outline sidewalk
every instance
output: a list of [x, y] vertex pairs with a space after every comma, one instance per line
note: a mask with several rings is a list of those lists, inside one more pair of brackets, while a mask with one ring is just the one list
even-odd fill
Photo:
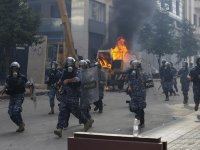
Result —
[[[42, 95], [47, 94], [48, 90], [43, 88], [36, 88], [35, 92], [36, 90], [36, 96], [38, 96]], [[5, 94], [3, 95], [0, 94], [0, 100], [7, 99], [9, 98], [9, 96]], [[30, 92], [29, 89], [26, 89], [25, 97], [26, 95], [26, 97], [30, 96]], [[3, 88], [3, 86], [0, 86], [0, 90], [4, 89]]]
[[163, 126], [141, 134], [141, 136], [146, 137], [151, 137], [156, 138], [161, 137], [162, 139], [162, 141], [167, 141], [168, 143], [168, 150], [200, 150], [200, 120], [197, 119], [197, 114], [199, 114], [195, 112], [183, 118], [178, 118], [177, 120], [167, 124]]

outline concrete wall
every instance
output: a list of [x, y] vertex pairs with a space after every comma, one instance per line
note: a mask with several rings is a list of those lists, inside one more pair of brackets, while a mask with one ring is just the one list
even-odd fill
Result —
[[38, 84], [44, 84], [45, 80], [45, 64], [46, 60], [47, 46], [47, 37], [44, 37], [44, 41], [43, 43], [36, 46], [34, 44], [33, 46], [29, 48], [28, 65], [27, 75], [28, 79], [32, 78], [35, 83]]

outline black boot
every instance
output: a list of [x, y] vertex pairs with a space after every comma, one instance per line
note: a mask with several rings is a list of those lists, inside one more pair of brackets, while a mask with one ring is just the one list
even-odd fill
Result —
[[52, 105], [50, 112], [47, 114], [51, 115], [54, 114], [54, 107]]
[[98, 105], [99, 101], [95, 102], [94, 103], [95, 106], [94, 111], [97, 111], [99, 109]]
[[61, 138], [62, 136], [62, 129], [59, 128], [59, 129], [54, 130], [54, 134]]
[[25, 125], [26, 124], [22, 123], [18, 126], [20, 127], [15, 131], [18, 132], [19, 132], [19, 133], [24, 131], [25, 129]]
[[98, 105], [99, 103], [99, 113], [102, 113], [103, 111], [103, 104], [102, 99], [100, 99]]
[[168, 92], [165, 92], [166, 99], [165, 100], [165, 101], [169, 101], [169, 97]]
[[186, 95], [184, 95], [184, 99], [183, 104], [186, 104], [184, 105], [188, 104], [188, 96]]
[[196, 111], [198, 111], [199, 105], [199, 103], [196, 103], [194, 109]]
[[140, 110], [140, 121], [139, 128], [141, 129], [145, 127], [145, 123], [144, 114], [144, 110], [142, 110], [144, 109]]

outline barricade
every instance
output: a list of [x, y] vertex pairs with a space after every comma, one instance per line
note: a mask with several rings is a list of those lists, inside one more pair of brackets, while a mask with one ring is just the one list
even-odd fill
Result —
[[163, 142], [162, 143], [161, 138], [146, 138], [134, 137], [130, 135], [124, 135], [110, 134], [92, 133], [80, 132], [76, 132], [75, 134], [74, 132], [74, 137], [69, 137], [68, 140], [68, 150], [167, 150], [167, 142]]

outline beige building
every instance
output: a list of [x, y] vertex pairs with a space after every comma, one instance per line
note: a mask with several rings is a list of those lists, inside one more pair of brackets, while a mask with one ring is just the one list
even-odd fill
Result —
[[[69, 17], [71, 22], [71, 26], [74, 42], [75, 47], [77, 50], [79, 55], [83, 56], [86, 60], [86, 58], [92, 59], [96, 58], [97, 50], [101, 48], [103, 44], [107, 37], [107, 33], [109, 19], [110, 9], [112, 1], [110, 0], [66, 0], [66, 5]], [[57, 0], [28, 0], [30, 7], [37, 12], [41, 14], [42, 23], [40, 27], [40, 34], [47, 36], [48, 42], [47, 61], [51, 61], [57, 59], [56, 54], [58, 54], [58, 51], [62, 49], [62, 44], [59, 48], [59, 45], [63, 42], [64, 38], [63, 33], [63, 28], [58, 9]]]
[[[194, 25], [196, 29], [196, 33], [195, 31], [196, 37], [200, 39], [200, 0], [184, 0], [184, 16], [188, 21], [189, 19], [190, 23], [194, 24]], [[189, 58], [189, 62], [195, 63], [194, 62], [195, 58], [194, 57], [190, 57], [192, 58]]]
[[[112, 0], [66, 0], [66, 5], [67, 11], [71, 24], [72, 34], [74, 42], [75, 49], [77, 49], [78, 55], [83, 56], [84, 59], [88, 58], [92, 60], [96, 59], [98, 49], [101, 49], [105, 42], [108, 37], [108, 26], [110, 15], [111, 8], [112, 4]], [[46, 70], [49, 66], [50, 62], [57, 60], [60, 52], [63, 51], [64, 34], [64, 30], [60, 16], [58, 7], [57, 0], [28, 0], [30, 8], [41, 16], [41, 25], [39, 31], [40, 34], [47, 37], [47, 47], [46, 52], [44, 60], [46, 65]], [[28, 74], [32, 74], [29, 72], [35, 68], [35, 67], [39, 67], [43, 69], [42, 74], [39, 79], [35, 79], [37, 83], [44, 83], [45, 73], [43, 65], [34, 64], [36, 65], [34, 66], [29, 65]], [[29, 56], [29, 62], [35, 61], [35, 58]]]
[[75, 48], [78, 50], [78, 54], [84, 57], [84, 58], [95, 59], [98, 49], [101, 49], [108, 36], [107, 34], [109, 19], [110, 9], [112, 4], [112, 0], [73, 0], [72, 5], [71, 22], [72, 28], [72, 32], [74, 40]]

